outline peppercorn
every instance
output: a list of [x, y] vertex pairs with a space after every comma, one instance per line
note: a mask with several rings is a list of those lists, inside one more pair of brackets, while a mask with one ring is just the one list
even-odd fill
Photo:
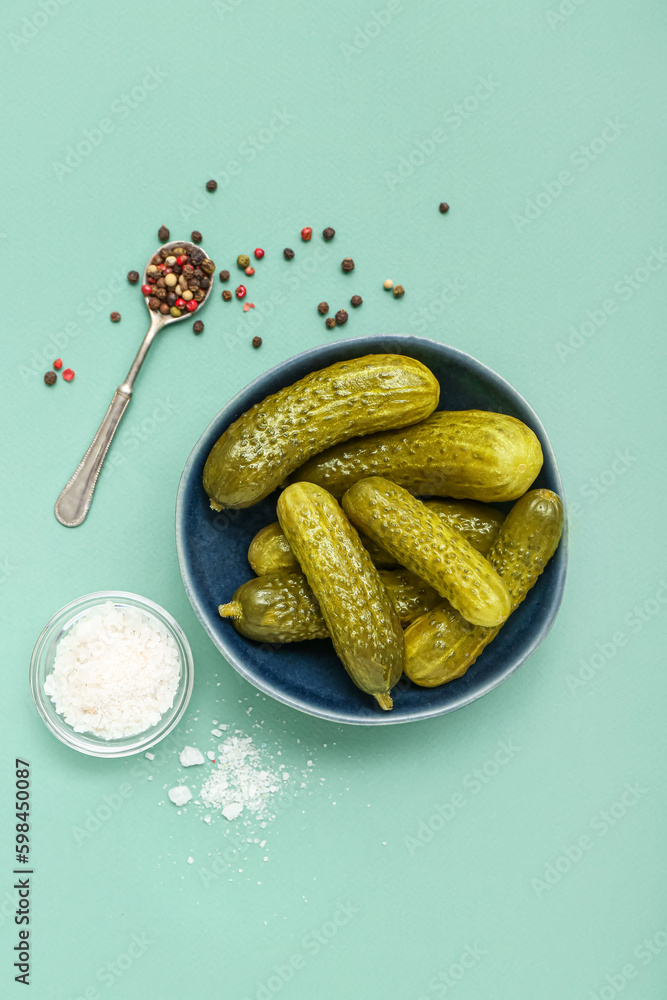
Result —
[[211, 180], [207, 181], [206, 186], [207, 191], [212, 192], [216, 191], [217, 187], [217, 183], [215, 180], [211, 179]]
[[138, 272], [134, 270], [128, 271], [127, 278], [128, 282], [132, 284], [136, 284], [140, 277]]
[[204, 273], [201, 267], [197, 266], [194, 270], [194, 277], [198, 279], [201, 279], [204, 275]]
[[53, 371], [47, 371], [44, 376], [44, 380], [45, 384], [50, 386], [56, 383], [57, 379], [57, 374]]
[[286, 248], [283, 250], [283, 254], [285, 258], [285, 259], [290, 260], [294, 258], [295, 254], [294, 250], [290, 248]]
[[265, 252], [264, 250], [260, 248], [256, 248], [254, 251], [254, 255], [257, 259], [261, 259], [265, 256]]
[[248, 255], [244, 254], [240, 254], [237, 258], [237, 264], [240, 269], [245, 270], [250, 264], [250, 260]]
[[[179, 246], [172, 249], [169, 253], [177, 257], [181, 256], [186, 255], [186, 251], [184, 247]], [[182, 260], [177, 262], [182, 263]]]
[[226, 289], [222, 291], [222, 297], [224, 301], [228, 301], [232, 300], [232, 293], [230, 290]]
[[325, 241], [329, 241], [335, 236], [335, 231], [332, 227], [328, 227], [323, 230], [323, 237]]
[[[199, 303], [203, 301], [205, 297], [205, 292], [200, 289], [196, 289], [193, 296], [195, 301]], [[231, 297], [231, 292], [230, 295]]]
[[168, 273], [165, 278], [165, 285], [170, 288], [176, 287], [177, 282], [177, 276], [172, 273]]
[[393, 287], [393, 281], [390, 279], [386, 279], [383, 284], [384, 289], [387, 290], [391, 290]]
[[121, 315], [119, 312], [115, 311], [110, 314], [110, 320], [113, 322], [119, 322], [121, 319]]
[[393, 294], [395, 298], [402, 297], [405, 293], [405, 288], [400, 284], [396, 284], [393, 289]]
[[249, 276], [251, 276], [255, 274], [255, 269], [251, 266], [249, 266], [245, 268], [245, 274]]
[[180, 309], [174, 305], [170, 307], [170, 314], [174, 317], [180, 317], [182, 314]]
[[326, 315], [329, 310], [329, 306], [327, 302], [323, 301], [319, 303], [317, 308], [319, 313], [322, 315]]
[[303, 241], [308, 241], [311, 239], [313, 231], [311, 227], [304, 227], [301, 231], [301, 237]]
[[168, 315], [170, 312], [170, 307], [165, 303], [167, 302], [162, 302], [159, 308], [159, 312], [164, 315]]
[[191, 313], [195, 311], [198, 306], [198, 302], [194, 299], [185, 302], [185, 310]]
[[187, 278], [191, 278], [194, 274], [194, 269], [192, 265], [187, 262], [183, 267], [182, 274]]
[[229, 280], [230, 274], [231, 273], [227, 270], [221, 270], [219, 276], [221, 282], [225, 282]]
[[163, 224], [158, 231], [158, 237], [160, 241], [164, 243], [168, 241], [170, 237], [170, 230]]
[[62, 367], [62, 360], [59, 358], [53, 362], [53, 368], [59, 371]]
[[351, 305], [355, 308], [359, 307], [363, 301], [362, 297], [359, 295], [353, 295], [350, 301]]
[[197, 244], [201, 242], [203, 238], [201, 233], [198, 231], [192, 231], [191, 238], [192, 242], [197, 243]]
[[144, 295], [148, 295], [152, 294], [152, 286], [149, 284], [145, 284], [141, 286], [141, 290]]
[[252, 340], [252, 346], [255, 348], [259, 348], [262, 344], [262, 338], [258, 336], [254, 336]]
[[[166, 287], [164, 277], [159, 277], [155, 285], [155, 290]], [[156, 293], [157, 295], [157, 290]]]
[[160, 299], [154, 296], [150, 296], [148, 300], [148, 304], [150, 309], [154, 311], [159, 310], [160, 303]]
[[355, 268], [354, 262], [352, 258], [347, 257], [342, 261], [341, 265], [343, 272], [351, 272]]
[[347, 321], [348, 317], [348, 313], [344, 309], [340, 309], [335, 315], [336, 323], [339, 325], [344, 325]]
[[445, 202], [441, 202], [439, 206], [439, 211], [444, 214], [448, 212], [449, 210], [449, 204]]
[[333, 317], [328, 317], [325, 322], [327, 328], [331, 329], [335, 327], [336, 325], [336, 319]]
[[192, 283], [195, 283], [195, 288], [200, 287], [203, 289], [208, 289], [211, 283], [208, 277], [204, 277], [199, 280], [193, 278], [191, 284], [190, 282], [188, 286], [192, 288]]
[[167, 296], [166, 301], [169, 306], [173, 306], [175, 304], [177, 296], [174, 292], [169, 292]]
[[69, 382], [73, 380], [75, 376], [75, 372], [72, 369], [68, 368], [63, 371], [62, 375], [63, 379]]
[[193, 332], [196, 334], [200, 334], [204, 329], [204, 323], [200, 320], [196, 320], [193, 325]]
[[236, 288], [235, 293], [237, 298], [242, 299], [246, 294], [246, 289], [244, 285], [240, 285]]
[[165, 264], [171, 268], [177, 263], [177, 257], [171, 252], [165, 259]]
[[167, 291], [165, 287], [156, 287], [154, 290], [155, 297], [161, 300], [166, 299]]

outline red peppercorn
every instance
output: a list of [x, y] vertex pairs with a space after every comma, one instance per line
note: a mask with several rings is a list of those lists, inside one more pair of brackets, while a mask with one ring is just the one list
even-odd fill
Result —
[[308, 241], [311, 239], [313, 231], [311, 227], [304, 227], [301, 231], [301, 237], [303, 241]]
[[176, 263], [179, 265], [184, 265], [187, 261], [187, 256], [185, 255], [179, 255], [176, 259]]
[[72, 380], [75, 376], [74, 370], [68, 368], [63, 371], [62, 376], [68, 382]]
[[174, 302], [175, 307], [180, 309], [184, 308], [186, 304], [185, 300], [181, 297], [180, 297], [176, 299], [175, 304]]
[[235, 292], [237, 299], [241, 299], [245, 297], [247, 291], [244, 285], [240, 285], [236, 288]]
[[56, 370], [60, 370], [62, 367], [63, 361], [59, 358], [53, 362], [53, 368]]
[[250, 276], [254, 275], [255, 271], [255, 269], [251, 266], [249, 266], [245, 268], [245, 274], [249, 276]]
[[265, 252], [264, 250], [260, 248], [256, 248], [254, 251], [254, 255], [257, 259], [261, 259], [265, 256]]
[[185, 305], [186, 310], [190, 312], [194, 312], [197, 308], [198, 304], [195, 299], [190, 299], [192, 300], [187, 301]]
[[153, 290], [151, 285], [149, 284], [146, 284], [142, 285], [141, 290], [144, 295], [152, 295]]

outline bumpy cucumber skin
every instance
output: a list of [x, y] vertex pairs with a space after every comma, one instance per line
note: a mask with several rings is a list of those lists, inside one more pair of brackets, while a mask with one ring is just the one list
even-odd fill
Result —
[[334, 498], [324, 490], [311, 484], [296, 484], [286, 488], [279, 498], [277, 508], [280, 524], [318, 602], [335, 650], [353, 681], [360, 689], [374, 696], [381, 708], [388, 710], [393, 707], [390, 692], [401, 676], [404, 664], [404, 641], [400, 622], [376, 568], [354, 529]]
[[[329, 633], [318, 603], [303, 572], [287, 570], [254, 578], [241, 585], [234, 594], [231, 602], [218, 608], [222, 617], [231, 619], [238, 632], [248, 638], [271, 643], [286, 643], [328, 637]], [[380, 570], [379, 574], [402, 625], [406, 625], [442, 603], [441, 597], [433, 588], [405, 569], [393, 570]]]
[[463, 536], [401, 486], [380, 477], [370, 477], [356, 483], [343, 496], [342, 505], [350, 520], [381, 545], [403, 565], [432, 586], [473, 624], [489, 627], [502, 624], [510, 613], [510, 598], [507, 588], [485, 558], [478, 553]]
[[540, 471], [543, 461], [542, 449], [534, 432], [519, 420], [507, 415], [477, 410], [462, 411], [438, 411], [418, 425], [381, 433], [340, 444], [306, 462], [292, 477], [291, 481], [309, 481], [318, 484], [338, 498], [357, 481], [368, 476], [382, 476], [404, 487], [416, 495], [430, 495], [475, 500], [490, 503], [517, 499], [526, 492]]
[[[517, 501], [507, 517], [496, 542], [489, 552], [489, 560], [504, 581], [510, 593], [513, 611], [518, 607], [537, 580], [557, 548], [562, 534], [564, 515], [560, 497], [548, 490], [533, 490]], [[450, 606], [445, 605], [417, 619], [406, 631], [406, 675], [419, 686], [436, 687], [462, 676], [497, 634], [501, 627], [483, 628], [470, 625]]]
[[[443, 517], [445, 521], [466, 537], [473, 547], [485, 556], [497, 537], [505, 515], [493, 507], [472, 501], [448, 500], [432, 500], [426, 502], [426, 506]], [[291, 550], [278, 522], [273, 522], [260, 530], [251, 542], [248, 553], [248, 560], [255, 573], [262, 575], [300, 568], [296, 557]], [[363, 533], [359, 532], [360, 538], [377, 567], [387, 569], [396, 566], [396, 559]]]
[[436, 408], [439, 398], [439, 383], [430, 371], [414, 358], [388, 354], [374, 355], [337, 363], [313, 373], [255, 405], [230, 425], [212, 448], [204, 467], [203, 484], [214, 509], [248, 507], [263, 499], [285, 480], [287, 476], [312, 456], [326, 448], [352, 437], [421, 421]]

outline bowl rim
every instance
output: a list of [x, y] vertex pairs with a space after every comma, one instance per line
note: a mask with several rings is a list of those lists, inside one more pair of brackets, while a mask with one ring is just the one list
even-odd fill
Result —
[[[240, 675], [257, 689], [293, 709], [334, 723], [365, 726], [403, 724], [448, 714], [472, 703], [496, 688], [513, 674], [529, 659], [551, 631], [562, 604], [568, 565], [568, 517], [563, 485], [556, 457], [544, 425], [533, 408], [523, 395], [502, 376], [469, 353], [441, 341], [406, 333], [380, 333], [321, 344], [290, 356], [259, 375], [238, 391], [215, 415], [200, 435], [190, 453], [180, 478], [176, 496], [175, 517], [176, 545], [180, 570], [186, 594], [202, 626], [220, 654]], [[368, 345], [370, 353], [391, 353], [392, 342], [401, 347], [401, 354], [408, 356], [411, 344], [443, 349], [464, 364], [478, 368], [501, 390], [516, 398], [531, 415], [532, 427], [538, 434], [542, 446], [553, 466], [557, 493], [563, 505], [564, 519], [562, 536], [556, 554], [560, 553], [557, 575], [553, 583], [555, 598], [551, 603], [548, 617], [522, 652], [500, 676], [490, 677], [488, 681], [446, 706], [433, 706], [399, 716], [387, 711], [369, 718], [360, 718], [348, 713], [311, 706], [249, 670], [233, 650], [220, 648], [219, 638], [208, 625], [206, 611], [190, 583], [186, 569], [188, 563], [185, 535], [185, 496], [192, 467], [199, 459], [202, 443], [209, 435], [223, 412], [236, 409], [243, 398], [257, 389], [263, 381], [298, 361], [303, 364], [338, 346], [348, 345], [351, 351]], [[378, 341], [383, 341], [384, 349], [377, 351]]]
[[[31, 655], [29, 679], [33, 703], [41, 719], [49, 731], [63, 744], [88, 756], [113, 759], [135, 755], [144, 752], [163, 740], [181, 721], [191, 698], [194, 682], [194, 660], [188, 639], [180, 625], [166, 609], [142, 595], [126, 591], [109, 590], [91, 592], [76, 599], [63, 606], [50, 617], [37, 638]], [[44, 691], [40, 674], [46, 647], [56, 629], [79, 608], [88, 605], [88, 611], [110, 600], [134, 606], [151, 614], [166, 626], [175, 640], [179, 653], [181, 672], [173, 706], [165, 714], [174, 713], [168, 724], [161, 728], [160, 722], [141, 733], [112, 740], [103, 740], [90, 733], [77, 733], [55, 710], [55, 705]], [[47, 707], [47, 702], [53, 706], [52, 712]]]

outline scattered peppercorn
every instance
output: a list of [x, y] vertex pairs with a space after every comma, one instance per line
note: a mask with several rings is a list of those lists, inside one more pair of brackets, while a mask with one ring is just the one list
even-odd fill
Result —
[[262, 344], [262, 338], [258, 336], [254, 336], [252, 340], [252, 346], [255, 348], [259, 348]]
[[393, 281], [390, 279], [386, 279], [383, 284], [384, 289], [387, 290], [391, 290], [393, 287]]
[[322, 315], [326, 315], [329, 310], [329, 306], [327, 302], [323, 301], [318, 304], [318, 312]]
[[325, 241], [329, 241], [335, 236], [335, 231], [332, 227], [328, 227], [323, 230], [323, 237]]
[[402, 297], [405, 293], [405, 288], [400, 284], [396, 284], [393, 289], [393, 294], [395, 298]]
[[170, 230], [163, 224], [158, 231], [158, 237], [162, 243], [169, 241], [170, 236]]
[[328, 317], [325, 322], [327, 328], [331, 329], [335, 327], [336, 325], [336, 319], [333, 317]]
[[73, 380], [75, 376], [74, 370], [68, 368], [63, 371], [62, 376], [68, 382]]
[[261, 259], [265, 256], [265, 252], [264, 250], [260, 248], [256, 248], [254, 251], [254, 255], [257, 259]]
[[198, 244], [202, 242], [203, 237], [200, 231], [192, 231], [191, 235], [191, 239], [194, 243]]
[[343, 326], [344, 323], [347, 323], [347, 312], [343, 309], [339, 309], [336, 315], [336, 322], [339, 326]]
[[248, 255], [244, 254], [240, 254], [237, 258], [237, 264], [240, 269], [245, 270], [250, 264], [250, 260]]
[[347, 257], [342, 261], [341, 265], [343, 272], [350, 272], [354, 269], [355, 265], [352, 258]]
[[230, 276], [230, 272], [227, 270], [221, 270], [219, 275], [220, 279], [221, 282], [225, 282], [229, 280]]
[[199, 334], [203, 332], [204, 328], [204, 323], [200, 320], [196, 320], [193, 325], [193, 331], [195, 334]]
[[255, 274], [255, 269], [251, 266], [249, 266], [245, 268], [245, 274], [249, 276], [251, 276]]
[[247, 291], [244, 285], [240, 285], [236, 288], [235, 292], [237, 299], [241, 299], [245, 297]]
[[57, 374], [53, 371], [47, 371], [44, 376], [44, 382], [50, 386], [56, 383], [57, 379]]
[[290, 248], [286, 248], [283, 250], [283, 254], [285, 258], [285, 259], [290, 260], [294, 258], [295, 254], [294, 250]]
[[230, 301], [232, 298], [232, 293], [230, 290], [226, 289], [222, 291], [222, 297], [224, 301]]
[[139, 274], [136, 270], [132, 270], [128, 272], [127, 277], [128, 282], [132, 284], [136, 284], [139, 280]]
[[209, 192], [213, 192], [216, 191], [217, 187], [217, 182], [213, 179], [210, 180], [206, 182], [206, 188]]
[[307, 242], [311, 239], [313, 231], [311, 227], [304, 227], [301, 231], [301, 236], [302, 240]]
[[362, 297], [359, 295], [352, 296], [350, 301], [352, 306], [355, 308], [359, 307], [363, 301]]
[[62, 367], [63, 361], [59, 358], [53, 362], [53, 368], [59, 371]]
[[439, 208], [440, 213], [444, 214], [448, 212], [449, 210], [449, 204], [445, 202], [441, 202], [443, 203], [440, 203]]
[[110, 320], [115, 323], [120, 321], [121, 319], [121, 315], [119, 312], [115, 311], [110, 314]]

